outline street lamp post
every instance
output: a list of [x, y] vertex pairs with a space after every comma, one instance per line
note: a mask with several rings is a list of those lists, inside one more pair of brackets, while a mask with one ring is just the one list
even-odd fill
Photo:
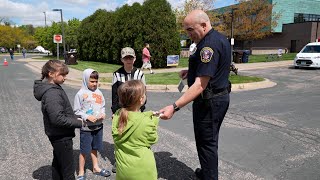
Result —
[[66, 51], [65, 40], [64, 27], [63, 18], [62, 9], [53, 9], [53, 11], [60, 11], [61, 17], [62, 31], [62, 40], [64, 51], [63, 55], [65, 56]]
[[45, 17], [45, 28], [47, 26], [46, 23], [46, 12], [43, 12]]
[[317, 18], [317, 22], [316, 31], [316, 42], [318, 42], [318, 28], [319, 20], [320, 18]]
[[231, 11], [231, 37], [230, 41], [231, 45], [231, 62], [233, 62], [233, 48], [234, 42], [233, 33], [234, 29], [233, 24], [234, 14], [234, 10], [236, 10], [239, 8], [232, 8]]

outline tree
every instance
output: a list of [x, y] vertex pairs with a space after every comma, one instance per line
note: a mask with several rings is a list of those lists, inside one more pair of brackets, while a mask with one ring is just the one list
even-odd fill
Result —
[[249, 1], [239, 0], [239, 4], [231, 7], [230, 10], [223, 14], [225, 24], [228, 31], [225, 32], [226, 36], [231, 34], [231, 24], [232, 8], [234, 8], [234, 18], [233, 22], [234, 28], [234, 35], [235, 39], [240, 40], [244, 40], [250, 41], [263, 38], [272, 34], [272, 28], [276, 27], [280, 14], [272, 14], [272, 10], [273, 6], [268, 0], [253, 0]]
[[9, 26], [13, 23], [12, 22], [8, 17], [0, 17], [0, 25], [3, 25], [1, 24], [8, 26]]
[[174, 12], [176, 16], [176, 20], [178, 28], [179, 33], [181, 34], [185, 34], [182, 26], [184, 18], [192, 11], [198, 9], [200, 9], [206, 12], [207, 12], [211, 22], [214, 22], [218, 20], [216, 15], [217, 15], [212, 9], [214, 8], [214, 4], [216, 0], [185, 0], [183, 4], [175, 9], [174, 8]]
[[[61, 23], [61, 22], [55, 23], [57, 22], [53, 22], [51, 26], [41, 27], [39, 27], [35, 28], [34, 33], [34, 38], [36, 42], [34, 46], [40, 45], [49, 50], [54, 54], [57, 54], [57, 46], [58, 45], [53, 42], [53, 36], [56, 34], [62, 34]], [[64, 26], [66, 34], [65, 40], [67, 49], [72, 48], [77, 48], [78, 46], [78, 37], [77, 39], [78, 29], [81, 23], [78, 19], [74, 18], [66, 22], [64, 22]], [[63, 52], [62, 53], [63, 47], [61, 42], [59, 45], [59, 53], [62, 54]], [[29, 31], [30, 31], [30, 27], [23, 27], [23, 28], [28, 30]]]
[[8, 26], [4, 25], [0, 25], [0, 34], [2, 34], [2, 38], [1, 36], [0, 41], [1, 46], [3, 46], [7, 48], [10, 48], [15, 49], [17, 44], [19, 44], [23, 47], [29, 47], [34, 41], [33, 37], [29, 35], [23, 30], [19, 28], [15, 27]]
[[11, 48], [15, 47], [15, 41], [16, 41], [15, 37], [16, 37], [14, 33], [14, 29], [11, 27], [10, 26], [0, 25], [0, 34], [2, 34], [2, 38], [1, 36], [0, 41], [1, 46], [8, 47], [6, 48]]
[[[115, 13], [115, 17], [114, 22], [118, 27], [118, 31], [113, 31], [113, 36], [114, 36], [112, 45], [115, 47], [120, 47], [114, 51], [116, 59], [116, 63], [121, 63], [120, 50], [124, 47], [132, 47], [136, 52], [137, 59], [141, 59], [141, 49], [143, 48], [145, 32], [145, 25], [143, 20], [144, 16], [143, 7], [139, 3], [135, 3], [131, 6], [125, 5], [118, 9]], [[136, 66], [140, 67], [142, 63], [140, 61], [136, 61]]]
[[91, 61], [97, 61], [106, 62], [108, 57], [113, 59], [112, 53], [109, 55], [107, 50], [109, 49], [112, 42], [110, 38], [111, 34], [107, 32], [106, 27], [109, 27], [110, 32], [112, 32], [112, 29], [115, 28], [112, 23], [113, 19], [113, 14], [105, 10], [99, 9], [91, 15], [85, 18], [81, 23], [79, 28], [79, 32], [77, 36], [78, 42], [78, 50], [80, 58], [84, 60]]
[[77, 38], [78, 30], [81, 23], [79, 19], [74, 18], [70, 20], [69, 20], [67, 24], [66, 30], [65, 30], [67, 35], [66, 38], [66, 43], [68, 47], [67, 49], [73, 48], [73, 49], [78, 47], [78, 43]]
[[35, 33], [35, 27], [34, 29], [33, 25], [29, 24], [31, 25], [25, 25], [19, 26], [19, 30], [20, 29], [24, 31], [29, 35], [33, 36]]
[[[37, 42], [36, 46], [39, 45], [43, 46], [46, 49], [50, 50], [53, 54], [57, 54], [57, 49], [56, 51], [57, 46], [58, 45], [53, 42], [53, 36], [56, 34], [61, 34], [61, 24], [60, 22], [58, 23], [53, 22], [51, 26], [43, 27], [37, 27], [34, 36]], [[61, 42], [59, 45], [59, 51], [61, 51], [60, 54], [62, 54], [62, 51], [63, 47]], [[67, 25], [65, 22], [64, 27], [67, 27]]]
[[131, 6], [125, 5], [113, 12], [108, 12], [105, 10], [98, 10], [93, 14], [89, 16], [82, 21], [78, 31], [79, 31], [77, 38], [78, 39], [79, 57], [84, 60], [114, 63], [120, 63], [120, 52], [122, 48], [128, 46], [133, 48], [136, 52], [137, 60], [136, 62], [141, 64], [141, 53], [144, 43], [147, 42], [152, 46], [151, 50], [153, 61], [155, 67], [162, 67], [166, 66], [166, 56], [172, 54], [178, 54], [180, 51], [179, 35], [177, 31], [174, 12], [173, 14], [170, 4], [165, 0], [146, 0], [143, 5], [135, 3]]
[[165, 0], [146, 0], [143, 4], [143, 22], [144, 26], [142, 32], [143, 30], [143, 38], [144, 42], [148, 42], [151, 47], [151, 53], [153, 61], [155, 67], [166, 67], [166, 59], [167, 55], [180, 54], [180, 37], [177, 31], [176, 17], [171, 8], [171, 5]]
[[35, 38], [34, 40], [35, 28], [34, 29], [33, 25], [29, 24], [31, 25], [24, 25], [17, 27], [20, 29], [25, 32], [23, 33], [25, 34], [21, 39], [21, 46], [27, 49], [33, 49], [35, 47], [36, 43]]

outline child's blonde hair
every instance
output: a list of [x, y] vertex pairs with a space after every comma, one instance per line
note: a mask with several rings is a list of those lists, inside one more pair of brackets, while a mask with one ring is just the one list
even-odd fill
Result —
[[117, 91], [119, 99], [120, 106], [122, 107], [120, 111], [118, 129], [119, 134], [121, 135], [128, 122], [128, 111], [133, 110], [138, 107], [141, 103], [141, 98], [145, 98], [144, 97], [146, 89], [144, 84], [139, 80], [129, 80], [131, 81], [127, 81], [120, 86]]
[[45, 63], [46, 64], [42, 67], [42, 71], [41, 73], [42, 75], [41, 80], [42, 80], [49, 77], [49, 73], [52, 72], [58, 72], [58, 70], [61, 75], [67, 75], [69, 72], [69, 70], [66, 64], [58, 60], [49, 60], [49, 61]]

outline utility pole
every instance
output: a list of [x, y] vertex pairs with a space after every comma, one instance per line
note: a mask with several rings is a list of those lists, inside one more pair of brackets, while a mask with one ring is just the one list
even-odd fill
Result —
[[319, 38], [318, 37], [318, 28], [319, 20], [320, 18], [317, 18], [317, 22], [316, 31], [316, 41], [317, 43]]
[[63, 16], [62, 9], [53, 9], [53, 11], [60, 11], [61, 18], [62, 32], [62, 39], [64, 51], [63, 52], [64, 57], [66, 52], [66, 47], [65, 43], [66, 37], [65, 36], [64, 29]]
[[231, 62], [233, 62], [233, 52], [234, 40], [233, 36], [234, 36], [233, 30], [234, 31], [233, 23], [234, 19], [234, 10], [236, 10], [239, 8], [232, 8], [231, 11], [231, 37], [230, 41], [231, 45]]
[[43, 12], [45, 17], [45, 28], [47, 26], [46, 21], [46, 12]]

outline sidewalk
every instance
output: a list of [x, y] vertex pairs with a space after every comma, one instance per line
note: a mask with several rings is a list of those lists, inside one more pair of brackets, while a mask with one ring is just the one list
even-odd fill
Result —
[[[290, 66], [292, 63], [292, 61], [277, 61], [273, 62], [251, 63], [236, 64], [239, 72], [249, 70], [262, 69], [276, 67]], [[239, 91], [243, 91], [259, 89], [264, 88], [268, 88], [277, 85], [276, 83], [266, 79], [264, 81], [260, 82], [251, 83], [235, 84], [232, 85], [232, 92]], [[67, 79], [64, 83], [73, 86], [80, 87], [81, 85], [82, 71], [76, 70], [72, 68], [69, 68], [69, 74], [67, 75]], [[19, 59], [19, 61], [27, 62], [26, 66], [32, 70], [40, 75], [42, 66], [44, 65], [46, 61], [36, 60], [29, 58], [24, 59]], [[147, 85], [147, 91], [170, 92], [178, 92], [177, 85]], [[175, 72], [179, 72], [185, 68], [168, 68], [164, 69], [154, 69], [154, 73]], [[104, 82], [100, 82], [100, 89], [111, 89], [111, 82], [109, 83]], [[99, 73], [99, 77], [112, 77], [112, 73]], [[184, 91], [188, 88], [186, 86], [183, 91]], [[144, 72], [148, 73], [147, 71]]]

